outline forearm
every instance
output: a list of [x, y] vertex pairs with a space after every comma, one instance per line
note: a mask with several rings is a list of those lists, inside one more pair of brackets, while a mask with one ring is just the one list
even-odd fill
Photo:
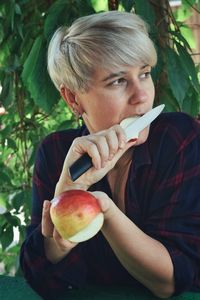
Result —
[[70, 178], [67, 178], [67, 181], [64, 176], [61, 176], [59, 180], [56, 185], [54, 196], [56, 196], [60, 194], [65, 191], [72, 190], [77, 190], [79, 189], [84, 190], [86, 191], [89, 187], [88, 185], [81, 183], [77, 183], [73, 182]]
[[147, 235], [142, 231], [129, 219], [115, 206], [112, 211], [112, 215], [107, 218], [102, 229], [104, 235], [121, 263], [132, 276], [143, 284], [148, 288], [156, 295], [160, 297], [168, 297], [173, 293], [174, 289], [173, 267], [171, 259], [167, 250], [160, 242]]

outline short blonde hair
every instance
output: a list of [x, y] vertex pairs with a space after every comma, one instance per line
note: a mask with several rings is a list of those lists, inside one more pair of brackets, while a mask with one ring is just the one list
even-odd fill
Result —
[[54, 34], [50, 42], [48, 50], [48, 72], [57, 89], [60, 90], [61, 83], [73, 91], [79, 90], [86, 91], [92, 83], [92, 77], [95, 71], [99, 67], [111, 70], [123, 65], [134, 66], [146, 65], [155, 66], [157, 58], [156, 51], [152, 41], [149, 37], [146, 23], [136, 14], [116, 11], [111, 11], [85, 16], [78, 19], [69, 27], [60, 27]]

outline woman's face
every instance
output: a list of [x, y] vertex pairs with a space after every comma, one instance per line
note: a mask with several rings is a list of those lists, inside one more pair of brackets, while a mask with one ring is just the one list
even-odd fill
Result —
[[[76, 93], [76, 97], [84, 112], [82, 116], [85, 123], [90, 132], [92, 133], [106, 129], [116, 124], [118, 124], [125, 118], [138, 115], [142, 115], [152, 108], [154, 99], [155, 92], [153, 82], [150, 74], [151, 70], [151, 66], [144, 66], [142, 67], [122, 67], [112, 72], [107, 71], [104, 69], [98, 69], [95, 73], [93, 79], [93, 84], [87, 92], [81, 93]], [[148, 128], [145, 128], [140, 135], [138, 140], [139, 144], [145, 141], [148, 135]]]

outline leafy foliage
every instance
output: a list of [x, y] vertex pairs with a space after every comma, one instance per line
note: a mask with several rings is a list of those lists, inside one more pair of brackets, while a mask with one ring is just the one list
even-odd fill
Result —
[[[49, 41], [56, 28], [63, 24], [69, 25], [77, 17], [108, 9], [108, 7], [116, 7], [120, 10], [133, 11], [142, 16], [150, 25], [150, 34], [158, 50], [158, 63], [152, 74], [156, 88], [156, 104], [165, 102], [167, 111], [184, 111], [196, 117], [199, 115], [199, 94], [198, 67], [194, 63], [191, 57], [191, 50], [187, 38], [182, 33], [182, 29], [186, 27], [184, 21], [193, 10], [192, 6], [200, 10], [200, 1], [190, 0], [184, 0], [182, 6], [177, 12], [173, 13], [167, 1], [139, 0], [130, 0], [112, 1], [112, 6], [105, 0], [100, 1], [94, 0], [1, 0], [0, 5], [0, 85], [2, 89], [0, 96], [0, 225], [0, 273], [15, 274], [18, 269], [18, 255], [20, 246], [24, 238], [26, 225], [30, 219], [31, 181], [35, 154], [37, 147], [42, 138], [50, 132], [76, 126], [74, 117], [60, 98], [59, 94], [51, 82], [47, 73], [46, 54]], [[20, 236], [15, 241], [16, 233]], [[181, 13], [182, 19], [178, 20]]]

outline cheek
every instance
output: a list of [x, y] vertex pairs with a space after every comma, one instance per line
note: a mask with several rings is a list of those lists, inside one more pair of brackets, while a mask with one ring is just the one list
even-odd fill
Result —
[[94, 123], [100, 127], [101, 127], [102, 130], [107, 129], [119, 122], [118, 113], [118, 111], [114, 109], [114, 107], [111, 109], [104, 109], [100, 114], [100, 112], [95, 116], [97, 117], [93, 119]]
[[100, 119], [104, 120], [104, 122], [112, 122], [114, 119], [118, 121], [118, 117], [121, 110], [122, 109], [120, 105], [119, 101], [117, 101], [117, 98], [113, 99], [110, 96], [109, 100], [108, 98], [104, 98], [103, 101], [99, 101], [99, 104], [96, 110], [96, 116], [99, 120]]
[[153, 87], [151, 96], [154, 101], [155, 95], [155, 88]]
[[155, 95], [155, 89], [152, 79], [151, 81], [148, 88], [149, 92], [149, 97], [153, 102]]

